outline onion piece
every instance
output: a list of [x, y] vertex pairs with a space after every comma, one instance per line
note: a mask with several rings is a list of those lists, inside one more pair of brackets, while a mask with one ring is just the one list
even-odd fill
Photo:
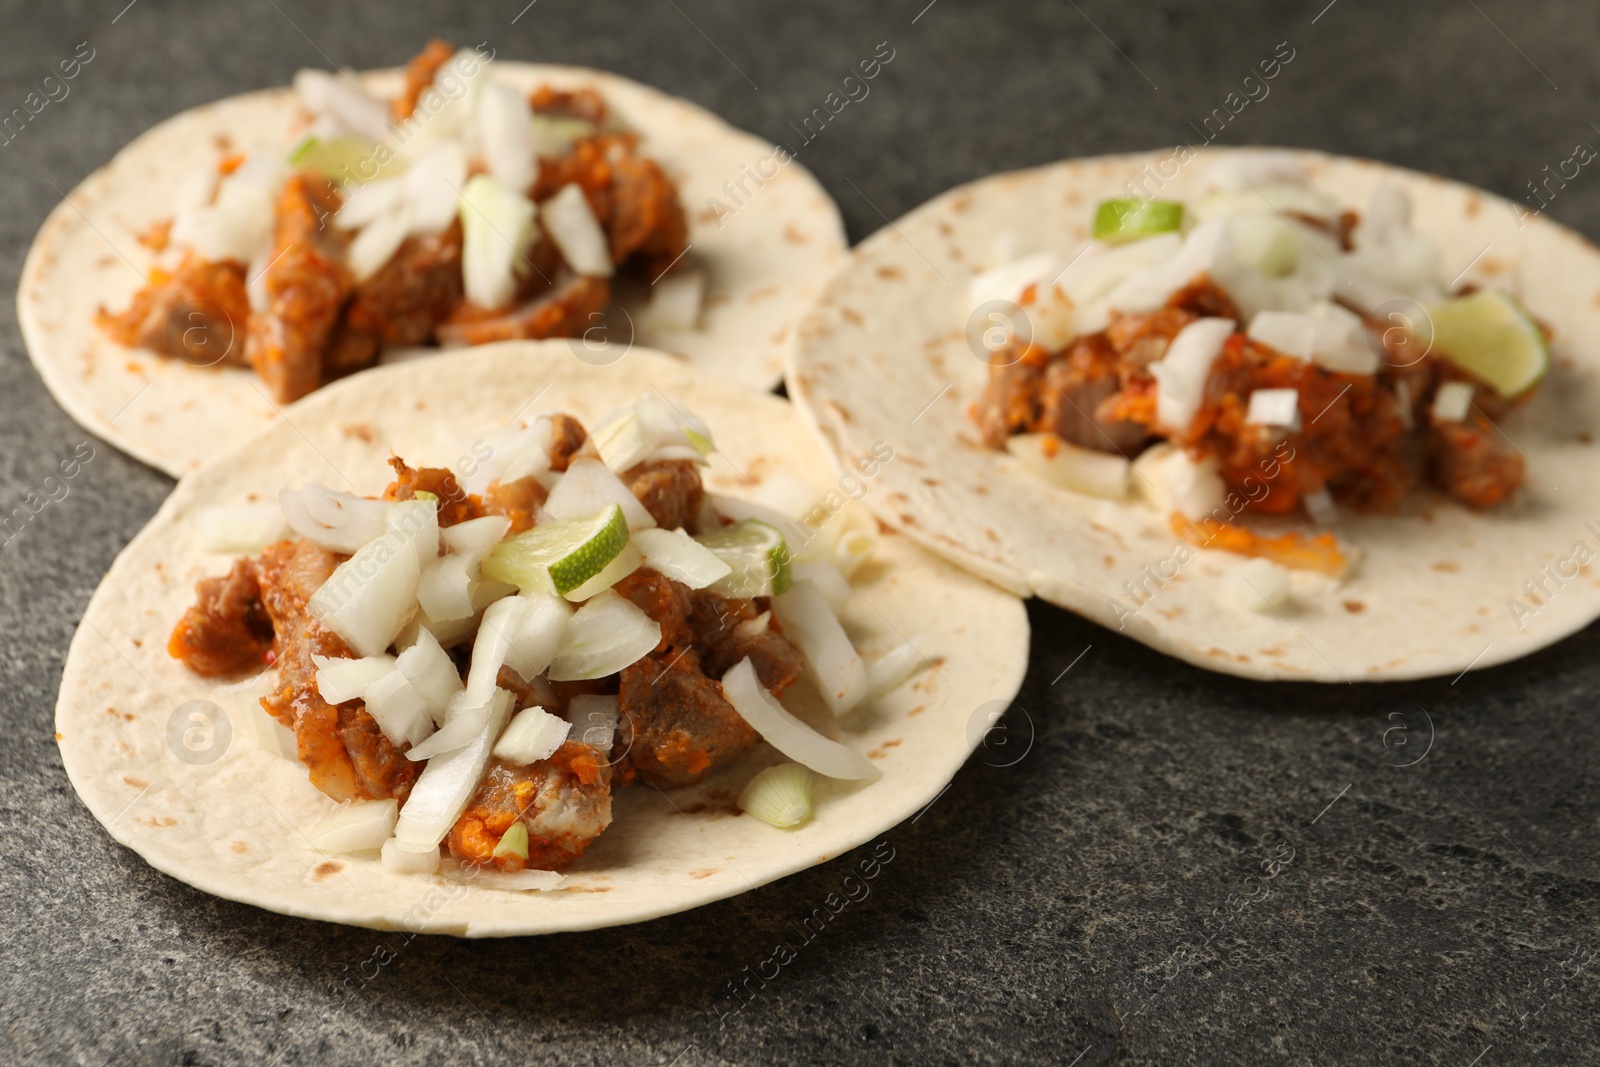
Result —
[[381, 863], [384, 868], [414, 873], [431, 874], [437, 873], [440, 867], [441, 856], [437, 845], [426, 851], [414, 851], [403, 848], [397, 840], [392, 837], [381, 844]]
[[395, 799], [356, 801], [343, 805], [305, 833], [314, 849], [325, 852], [343, 853], [379, 850], [390, 837], [398, 816], [398, 805]]
[[1149, 448], [1134, 461], [1134, 485], [1139, 494], [1156, 508], [1164, 517], [1175, 511], [1194, 520], [1210, 514], [1223, 505], [1226, 497], [1226, 489], [1213, 456], [1196, 463], [1182, 449], [1165, 442]]
[[493, 756], [515, 765], [526, 766], [549, 758], [566, 740], [572, 728], [572, 724], [538, 707], [530, 707], [517, 712], [493, 748]]
[[538, 170], [532, 108], [526, 96], [503, 84], [488, 81], [482, 88], [476, 116], [479, 138], [489, 173], [503, 186], [516, 190], [527, 190], [532, 186]]
[[508, 596], [497, 601], [485, 609], [473, 647], [464, 699], [469, 706], [486, 704], [496, 690], [499, 671], [504, 664], [513, 638], [531, 606], [531, 601], [518, 596]]
[[659, 528], [640, 529], [633, 534], [630, 542], [641, 552], [645, 564], [664, 575], [693, 589], [705, 588], [731, 573], [732, 567], [680, 529], [671, 531]]
[[415, 547], [391, 531], [359, 548], [351, 558], [340, 564], [311, 598], [308, 607], [313, 617], [327, 625], [362, 656], [383, 654], [407, 623], [414, 608], [420, 572]]
[[1308, 516], [1313, 522], [1323, 525], [1333, 525], [1339, 518], [1340, 512], [1328, 489], [1324, 487], [1313, 492], [1306, 493], [1301, 497], [1301, 502]]
[[339, 553], [353, 553], [384, 533], [386, 516], [392, 505], [388, 502], [360, 497], [350, 493], [334, 491], [319, 485], [308, 484], [298, 491], [284, 490], [279, 493], [279, 506], [287, 522], [296, 533], [312, 542]]
[[340, 229], [357, 230], [399, 211], [404, 203], [404, 183], [398, 178], [376, 180], [360, 185], [350, 194], [333, 218], [334, 225]]
[[607, 237], [591, 208], [581, 186], [570, 182], [540, 205], [540, 219], [543, 226], [569, 266], [581, 276], [610, 277], [614, 271]]
[[463, 485], [469, 493], [481, 494], [492, 482], [510, 482], [529, 475], [543, 475], [549, 470], [550, 462], [548, 451], [551, 423], [549, 418], [541, 416], [526, 427], [499, 427], [485, 435], [479, 443], [488, 447], [489, 453], [466, 478]]
[[425, 235], [439, 232], [449, 227], [455, 219], [459, 208], [459, 199], [467, 177], [467, 161], [458, 145], [448, 142], [417, 159], [402, 179], [408, 224], [407, 235]]
[[503, 662], [527, 682], [546, 672], [560, 645], [562, 637], [574, 610], [564, 598], [548, 594], [530, 592], [517, 597], [528, 604], [510, 637]]
[[385, 528], [416, 556], [419, 569], [437, 558], [440, 543], [437, 500], [419, 498], [392, 503], [385, 517]]
[[552, 681], [569, 681], [599, 678], [614, 674], [642, 658], [660, 643], [661, 627], [633, 603], [607, 588], [593, 596], [568, 621], [557, 652], [547, 673]]
[[492, 702], [490, 717], [476, 737], [463, 747], [429, 760], [414, 784], [395, 828], [395, 837], [400, 847], [418, 851], [436, 848], [456, 822], [482, 779], [493, 744], [509, 717], [511, 701], [507, 699]]
[[313, 654], [312, 658], [316, 667], [315, 683], [319, 694], [327, 703], [334, 705], [363, 698], [369, 687], [394, 669], [395, 658], [387, 655], [358, 658], [332, 657]]
[[487, 551], [504, 538], [510, 529], [511, 519], [503, 515], [486, 515], [441, 528], [440, 535], [442, 544], [453, 552], [464, 553], [481, 549]]
[[386, 737], [396, 746], [421, 743], [433, 732], [435, 717], [425, 696], [399, 670], [391, 670], [369, 685], [363, 695], [366, 710], [372, 717]]
[[444, 726], [405, 753], [406, 757], [413, 761], [427, 760], [443, 753], [453, 752], [472, 742], [490, 721], [502, 714], [509, 716], [515, 700], [509, 691], [497, 688], [493, 690], [488, 699], [480, 703], [473, 703], [470, 691], [463, 691], [452, 698]]
[[1298, 402], [1298, 390], [1291, 388], [1254, 389], [1249, 396], [1245, 422], [1250, 424], [1281, 427], [1293, 431], [1299, 428], [1300, 420]]
[[816, 585], [836, 614], [844, 609], [858, 594], [840, 568], [828, 562], [791, 563], [791, 573], [794, 582], [809, 581]]
[[1441, 385], [1436, 393], [1431, 410], [1432, 422], [1461, 422], [1466, 418], [1471, 408], [1474, 388], [1471, 383], [1463, 381], [1450, 381]]
[[374, 140], [382, 140], [388, 136], [388, 110], [384, 103], [351, 84], [345, 77], [317, 69], [301, 69], [294, 75], [293, 89], [301, 104], [315, 115], [332, 117], [347, 131]]
[[614, 504], [620, 505], [630, 531], [653, 527], [658, 524], [640, 501], [605, 463], [597, 459], [585, 457], [573, 460], [552, 489], [544, 505], [545, 514], [557, 519], [582, 519], [590, 517]]
[[867, 665], [868, 686], [866, 700], [872, 701], [896, 689], [930, 663], [911, 643], [905, 642], [891, 649]]
[[1054, 484], [1079, 493], [1116, 500], [1125, 499], [1128, 494], [1131, 466], [1128, 460], [1119, 455], [1080, 447], [1064, 440], [1052, 433], [1015, 434], [1006, 440], [1005, 447], [1029, 471]]
[[1268, 614], [1276, 614], [1288, 601], [1290, 594], [1289, 573], [1284, 567], [1264, 558], [1251, 558], [1231, 569], [1227, 575], [1226, 586], [1231, 597], [1237, 605], [1247, 610]]
[[597, 749], [603, 753], [609, 753], [613, 743], [620, 715], [618, 697], [613, 695], [585, 695], [574, 696], [569, 702], [567, 712], [578, 740]]
[[281, 509], [271, 504], [243, 504], [239, 505], [210, 507], [200, 510], [195, 517], [196, 540], [203, 551], [232, 554], [253, 553], [282, 538], [287, 529]]
[[368, 280], [391, 259], [410, 232], [411, 220], [409, 211], [398, 209], [382, 216], [365, 226], [347, 249], [347, 263], [357, 284]]
[[837, 716], [850, 712], [866, 695], [869, 686], [865, 666], [821, 591], [812, 583], [798, 580], [787, 591], [772, 598], [772, 607], [782, 625], [785, 636], [800, 649], [811, 677], [830, 710]]
[[1233, 320], [1221, 318], [1199, 318], [1183, 327], [1171, 342], [1163, 359], [1150, 364], [1148, 369], [1157, 381], [1157, 415], [1162, 424], [1179, 434], [1186, 429], [1199, 409], [1210, 369], [1236, 325]]
[[[258, 699], [252, 699], [244, 710], [246, 728], [264, 751], [293, 761], [298, 761], [298, 744], [295, 732], [281, 723], [261, 706]], [[263, 675], [271, 675], [270, 670]]]
[[648, 310], [648, 324], [654, 328], [672, 330], [692, 330], [697, 326], [704, 298], [706, 279], [705, 271], [678, 269], [653, 282], [653, 290]]
[[848, 578], [877, 551], [878, 540], [875, 536], [860, 529], [847, 529], [840, 532], [835, 543], [832, 555], [839, 571]]
[[1317, 363], [1331, 370], [1354, 374], [1373, 374], [1378, 369], [1379, 359], [1367, 343], [1365, 329], [1359, 317], [1336, 305], [1323, 302], [1314, 305], [1306, 312], [1261, 311], [1251, 320], [1247, 333], [1251, 339], [1285, 354]]
[[398, 656], [393, 666], [426, 701], [430, 715], [437, 722], [442, 722], [451, 701], [464, 687], [454, 660], [444, 650], [432, 632], [420, 627], [413, 643]]
[[465, 294], [472, 303], [484, 309], [495, 309], [509, 305], [515, 290], [514, 271], [526, 263], [526, 253], [537, 235], [534, 205], [527, 197], [500, 184], [491, 175], [479, 174], [466, 183], [460, 198], [460, 216], [463, 228], [462, 272]]
[[823, 736], [794, 716], [768, 692], [759, 680], [750, 660], [747, 656], [725, 674], [721, 682], [725, 697], [745, 721], [775, 748], [786, 756], [827, 777], [856, 780], [877, 778], [882, 774], [865, 756], [853, 749]]
[[812, 813], [811, 786], [811, 771], [799, 763], [786, 763], [770, 767], [758, 773], [747, 785], [738, 798], [737, 804], [740, 809], [780, 829], [792, 828], [808, 820]]

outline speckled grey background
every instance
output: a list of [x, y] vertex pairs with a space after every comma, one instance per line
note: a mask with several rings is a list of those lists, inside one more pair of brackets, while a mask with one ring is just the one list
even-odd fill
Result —
[[[102, 446], [60, 500], [0, 549], [0, 1062], [93, 1064], [1046, 1062], [1076, 1064], [1595, 1062], [1599, 1054], [1600, 795], [1596, 795], [1595, 628], [1523, 663], [1461, 678], [1390, 687], [1274, 687], [1205, 675], [1052, 609], [1036, 607], [1033, 669], [1005, 727], [919, 820], [887, 832], [882, 873], [808, 945], [796, 930], [861, 857], [845, 858], [725, 903], [637, 927], [533, 940], [480, 943], [379, 934], [291, 920], [210, 898], [154, 872], [109, 839], [74, 798], [52, 740], [51, 707], [75, 616], [115, 554], [160, 504], [170, 481]], [[896, 55], [865, 100], [850, 105], [800, 157], [838, 197], [855, 240], [955, 182], [1060, 157], [1176, 144], [1284, 40], [1295, 59], [1219, 140], [1316, 146], [1429, 169], [1513, 196], [1582, 141], [1600, 145], [1600, 12], [1589, 5], [1476, 0], [1189, 4], [1077, 0], [1006, 7], [967, 0], [765, 5], [649, 0], [626, 6], [567, 0], [362, 5], [276, 0], [0, 4], [0, 113], [8, 112], [84, 39], [97, 51], [64, 100], [48, 105], [0, 155], [0, 512], [14, 508], [85, 436], [54, 407], [25, 359], [10, 303], [25, 246], [57, 197], [153, 121], [227, 94], [285, 82], [300, 65], [383, 66], [406, 59], [429, 34], [492, 44], [502, 56], [605, 66], [686, 96], [767, 137], [782, 138], [884, 40]], [[1600, 172], [1586, 168], [1549, 206], [1553, 217], [1600, 235]], [[780, 940], [797, 953], [776, 975], [767, 961]]]

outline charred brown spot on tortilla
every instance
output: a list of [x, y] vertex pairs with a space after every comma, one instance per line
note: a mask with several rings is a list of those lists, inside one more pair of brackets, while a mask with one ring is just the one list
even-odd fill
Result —
[[1343, 600], [1343, 606], [1346, 611], [1353, 614], [1358, 614], [1364, 611], [1366, 606], [1363, 602], [1356, 600]]
[[340, 873], [344, 870], [344, 866], [336, 861], [328, 860], [320, 863], [312, 870], [311, 875], [314, 880], [324, 880]]

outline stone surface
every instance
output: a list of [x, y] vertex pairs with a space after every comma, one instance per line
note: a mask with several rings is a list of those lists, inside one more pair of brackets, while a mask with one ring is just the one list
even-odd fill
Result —
[[[162, 1064], [394, 1062], [1088, 1064], [1594, 1062], [1600, 1026], [1593, 958], [1600, 909], [1595, 628], [1525, 662], [1462, 678], [1386, 687], [1272, 687], [1203, 674], [1052, 609], [1035, 607], [1034, 667], [1015, 709], [938, 802], [876, 846], [893, 860], [807, 943], [799, 927], [874, 847], [722, 904], [634, 928], [489, 944], [379, 934], [287, 919], [216, 900], [156, 873], [108, 838], [74, 798], [51, 739], [51, 709], [77, 606], [170, 488], [166, 479], [100, 445], [67, 493], [0, 549], [1, 710], [0, 1061]], [[785, 138], [883, 40], [896, 51], [868, 97], [847, 106], [799, 156], [839, 198], [855, 240], [953, 183], [1061, 157], [1177, 143], [1286, 40], [1296, 57], [1217, 141], [1301, 144], [1429, 169], [1513, 196], [1595, 134], [1600, 14], [1551, 2], [1310, 3], [982, 5], [965, 0], [777, 5], [760, 11], [693, 0], [630, 7], [552, 0], [474, 5], [144, 2], [0, 7], [0, 112], [9, 113], [84, 39], [97, 50], [64, 99], [48, 105], [0, 155], [0, 406], [0, 511], [13, 509], [86, 436], [56, 410], [26, 361], [9, 303], [27, 241], [59, 196], [151, 122], [222, 95], [285, 82], [300, 65], [380, 66], [402, 61], [430, 34], [493, 45], [500, 55], [606, 66], [691, 98], [768, 137]], [[1600, 233], [1600, 178], [1586, 169], [1550, 202], [1550, 215]], [[794, 952], [783, 967], [767, 962], [781, 941]]]

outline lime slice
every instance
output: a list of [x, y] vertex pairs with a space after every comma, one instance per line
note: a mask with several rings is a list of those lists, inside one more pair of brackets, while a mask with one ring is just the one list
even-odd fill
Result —
[[314, 169], [330, 179], [347, 180], [359, 183], [389, 176], [400, 169], [395, 162], [392, 153], [384, 151], [381, 159], [373, 143], [356, 136], [319, 137], [311, 135], [304, 138], [289, 155], [289, 162], [294, 166]]
[[1541, 380], [1549, 366], [1549, 353], [1545, 338], [1530, 316], [1514, 298], [1500, 289], [1484, 289], [1467, 296], [1451, 299], [1428, 308], [1433, 334], [1431, 350], [1485, 382], [1505, 397], [1515, 397]]
[[1136, 198], [1117, 198], [1103, 201], [1098, 205], [1093, 222], [1093, 238], [1111, 243], [1116, 243], [1181, 229], [1184, 211], [1182, 203], [1162, 200], [1143, 200]]
[[711, 585], [712, 590], [725, 596], [744, 598], [778, 595], [788, 590], [792, 583], [789, 551], [783, 536], [777, 528], [759, 520], [747, 519], [700, 536], [695, 539], [732, 568], [731, 573]]
[[548, 521], [497, 544], [480, 567], [483, 574], [516, 585], [519, 589], [566, 594], [602, 572], [607, 565], [622, 552], [629, 539], [627, 524], [620, 505], [613, 504], [590, 518]]

